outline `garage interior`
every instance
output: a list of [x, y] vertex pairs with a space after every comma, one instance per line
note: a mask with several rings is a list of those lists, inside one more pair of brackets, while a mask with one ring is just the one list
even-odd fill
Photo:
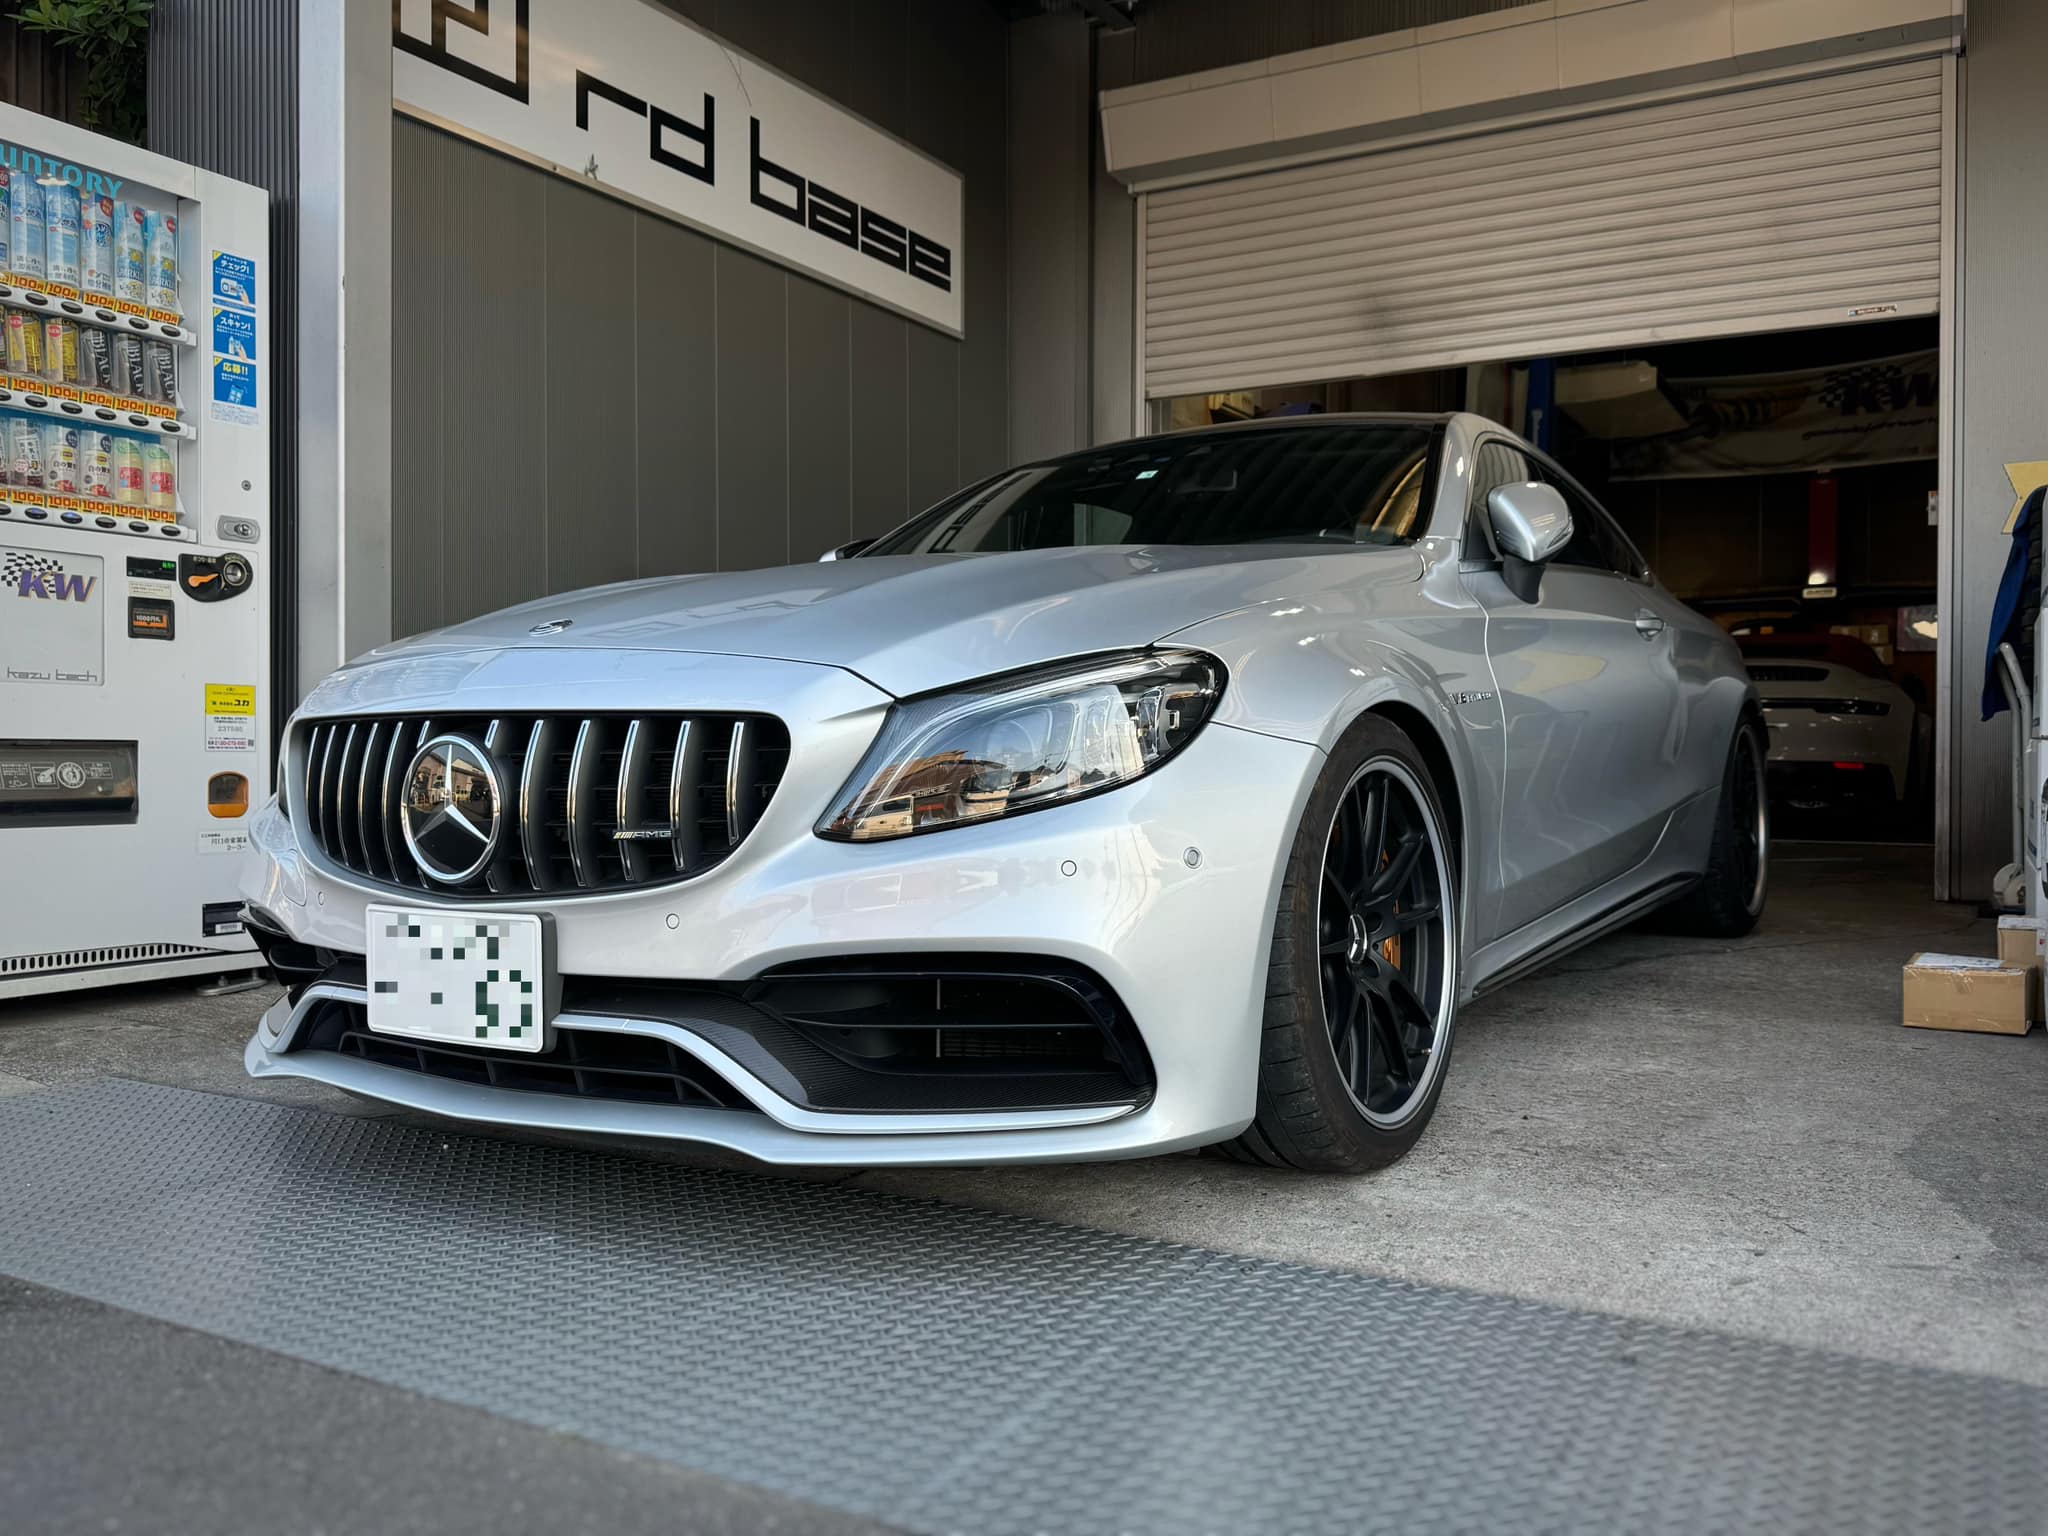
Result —
[[1933, 752], [1938, 614], [1939, 324], [1930, 317], [1627, 347], [1611, 351], [1178, 397], [1161, 402], [1156, 415], [1167, 428], [1323, 412], [1471, 410], [1503, 422], [1546, 449], [1614, 514], [1662, 583], [1734, 635], [1755, 667], [1772, 739], [1774, 835], [1785, 840], [1932, 845], [1934, 830]]

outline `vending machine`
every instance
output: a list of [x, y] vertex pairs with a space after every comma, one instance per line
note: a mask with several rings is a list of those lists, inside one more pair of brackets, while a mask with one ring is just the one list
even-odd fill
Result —
[[8, 896], [0, 923], [0, 997], [184, 975], [212, 978], [261, 964], [238, 919], [235, 872], [250, 813], [271, 788], [269, 399], [264, 307], [268, 269], [268, 195], [263, 191], [19, 109], [0, 105], [0, 703], [0, 881]]

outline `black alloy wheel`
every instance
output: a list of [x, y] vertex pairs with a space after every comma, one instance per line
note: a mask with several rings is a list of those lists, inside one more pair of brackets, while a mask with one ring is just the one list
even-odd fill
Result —
[[1738, 732], [1730, 766], [1730, 781], [1726, 790], [1731, 799], [1733, 842], [1732, 851], [1734, 887], [1743, 893], [1745, 910], [1760, 912], [1768, 874], [1768, 808], [1763, 741], [1752, 726]]
[[1379, 759], [1362, 767], [1341, 798], [1325, 849], [1317, 919], [1320, 994], [1324, 1024], [1350, 1099], [1373, 1124], [1389, 1128], [1401, 1124], [1435, 1077], [1437, 1036], [1449, 977], [1443, 860], [1420, 791], [1404, 764]]
[[1745, 714], [1736, 725], [1725, 761], [1723, 783], [1716, 807], [1706, 865], [1698, 882], [1677, 901], [1652, 918], [1653, 925], [1677, 932], [1724, 939], [1742, 937], [1757, 927], [1768, 897], [1770, 827], [1766, 780], [1766, 747], [1762, 722], [1752, 714]]
[[1262, 1022], [1254, 1119], [1222, 1152], [1242, 1162], [1312, 1171], [1360, 1174], [1393, 1163], [1415, 1143], [1432, 1117], [1446, 1078], [1458, 999], [1460, 908], [1455, 820], [1445, 812], [1440, 786], [1414, 740], [1390, 719], [1370, 712], [1352, 723], [1331, 749], [1300, 816], [1277, 903]]

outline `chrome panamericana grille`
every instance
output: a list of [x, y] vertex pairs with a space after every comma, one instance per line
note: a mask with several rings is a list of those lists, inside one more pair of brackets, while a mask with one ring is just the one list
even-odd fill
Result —
[[[616, 890], [695, 877], [724, 860], [754, 828], [779, 784], [788, 758], [789, 735], [781, 722], [764, 715], [662, 713], [651, 715], [563, 715], [375, 717], [305, 721], [293, 734], [286, 802], [298, 836], [330, 862], [368, 880], [436, 895], [477, 898]], [[498, 839], [488, 861], [472, 878], [453, 884], [426, 877], [408, 845], [400, 810], [414, 756], [421, 745], [452, 733], [486, 749], [503, 801], [494, 808]]]

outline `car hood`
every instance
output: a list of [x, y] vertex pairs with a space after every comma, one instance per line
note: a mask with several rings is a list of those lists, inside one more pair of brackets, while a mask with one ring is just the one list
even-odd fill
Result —
[[[1343, 583], [1413, 583], [1422, 569], [1413, 549], [1259, 545], [1206, 547], [1097, 546], [995, 554], [876, 557], [731, 573], [636, 581], [540, 600], [377, 649], [364, 662], [451, 650], [587, 648], [700, 652], [798, 661], [842, 667], [900, 697], [982, 676], [1093, 652], [1148, 645], [1201, 620]], [[567, 620], [557, 633], [534, 630]]]

